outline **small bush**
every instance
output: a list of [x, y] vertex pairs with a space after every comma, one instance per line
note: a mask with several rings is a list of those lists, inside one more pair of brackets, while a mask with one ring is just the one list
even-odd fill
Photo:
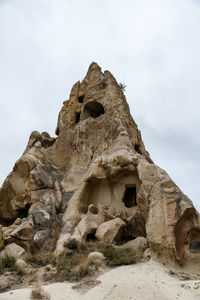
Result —
[[102, 252], [106, 249], [107, 245], [99, 241], [88, 241], [90, 242], [85, 242], [79, 243], [77, 251], [80, 253], [82, 253], [86, 255], [87, 255], [91, 252], [97, 252], [95, 251], [99, 252], [104, 253]]
[[25, 259], [26, 263], [27, 263], [33, 266], [46, 266], [48, 264], [53, 263], [53, 254], [51, 253], [45, 253], [47, 254], [35, 255], [29, 254]]
[[86, 257], [84, 257], [78, 266], [75, 267], [71, 272], [70, 277], [73, 279], [78, 280], [84, 277], [89, 274], [89, 267], [88, 258]]
[[103, 253], [107, 260], [107, 264], [111, 266], [124, 265], [133, 264], [135, 261], [135, 256], [132, 250], [128, 248], [124, 249], [117, 249], [111, 246], [107, 246]]
[[61, 280], [65, 280], [76, 279], [74, 280], [84, 277], [87, 273], [88, 275], [89, 266], [87, 262], [87, 255], [81, 254], [83, 253], [73, 252], [75, 253], [71, 256], [67, 257], [60, 257], [57, 263], [57, 275], [60, 281]]
[[34, 300], [38, 300], [40, 299], [45, 300], [49, 300], [50, 298], [50, 296], [43, 290], [39, 284], [37, 284], [32, 290], [31, 295], [31, 299]]
[[120, 89], [125, 92], [126, 88], [126, 85], [122, 82], [120, 82], [119, 85]]
[[3, 272], [3, 270], [7, 268], [8, 269], [10, 270], [8, 271], [17, 271], [18, 269], [16, 265], [16, 259], [12, 256], [10, 256], [6, 254], [6, 256], [1, 258], [0, 259], [0, 271]]
[[25, 258], [26, 263], [27, 263], [34, 266], [45, 266], [46, 264], [41, 258], [35, 255], [30, 255]]
[[5, 286], [0, 286], [0, 293], [1, 293], [5, 292], [11, 288], [11, 285], [9, 284]]
[[75, 239], [71, 239], [71, 241], [70, 239], [66, 245], [69, 249], [73, 250], [78, 248], [78, 241]]
[[62, 256], [58, 259], [57, 264], [57, 274], [58, 280], [76, 280], [82, 278], [91, 272], [90, 266], [88, 262], [88, 254], [95, 251], [103, 253], [106, 258], [106, 264], [110, 266], [125, 265], [131, 264], [135, 262], [135, 253], [130, 249], [120, 249], [110, 246], [98, 241], [89, 241], [91, 242], [78, 243], [78, 248], [73, 251], [72, 255], [66, 257]]

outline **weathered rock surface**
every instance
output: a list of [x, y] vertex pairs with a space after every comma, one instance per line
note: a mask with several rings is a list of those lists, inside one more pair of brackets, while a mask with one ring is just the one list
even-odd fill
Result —
[[7, 255], [10, 256], [17, 258], [20, 258], [25, 252], [24, 248], [23, 248], [18, 245], [14, 243], [10, 243], [12, 244], [7, 245], [1, 253], [0, 255], [3, 257]]
[[148, 246], [147, 239], [143, 237], [137, 237], [136, 239], [128, 241], [127, 243], [123, 244], [124, 245], [120, 247], [123, 248], [128, 248], [132, 249], [135, 254], [140, 257], [142, 256], [144, 252], [147, 248]]
[[[97, 237], [104, 241], [113, 243], [124, 242], [141, 237], [146, 238], [154, 256], [165, 258], [183, 263], [200, 261], [200, 218], [191, 201], [180, 190], [171, 179], [168, 174], [153, 163], [143, 143], [140, 132], [130, 113], [126, 98], [112, 74], [108, 71], [102, 72], [100, 67], [96, 63], [92, 63], [84, 79], [73, 86], [68, 100], [63, 102], [63, 106], [59, 114], [56, 130], [57, 138], [51, 138], [48, 133], [32, 132], [25, 150], [22, 156], [15, 164], [13, 169], [4, 182], [0, 190], [0, 222], [3, 226], [3, 238], [0, 230], [0, 245], [6, 245], [14, 242], [28, 249], [32, 246], [41, 247], [47, 238], [46, 232], [50, 237], [54, 228], [60, 224], [60, 231], [57, 237], [57, 244], [55, 250], [55, 255], [60, 255], [64, 250], [64, 243], [73, 237], [82, 242]], [[108, 224], [114, 224], [117, 220], [121, 222], [117, 229], [105, 229]]]
[[89, 252], [88, 258], [88, 262], [93, 264], [100, 265], [105, 259], [104, 255], [102, 253], [98, 252], [91, 252], [90, 254]]
[[11, 236], [21, 240], [30, 241], [32, 241], [33, 235], [33, 222], [32, 217], [30, 217], [22, 220], [24, 221], [15, 229], [11, 232]]
[[98, 228], [96, 232], [96, 238], [102, 241], [102, 242], [110, 244], [116, 242], [121, 239], [121, 234], [123, 229], [126, 225], [126, 224], [123, 220], [119, 218], [115, 218], [115, 219], [102, 223]]
[[27, 266], [26, 262], [22, 259], [17, 259], [16, 261], [16, 265], [18, 268], [18, 269], [23, 271]]
[[49, 229], [45, 229], [47, 230], [40, 230], [35, 233], [33, 240], [34, 246], [35, 244], [38, 248], [42, 247], [42, 246], [46, 240], [47, 240], [51, 237], [50, 236], [51, 233]]

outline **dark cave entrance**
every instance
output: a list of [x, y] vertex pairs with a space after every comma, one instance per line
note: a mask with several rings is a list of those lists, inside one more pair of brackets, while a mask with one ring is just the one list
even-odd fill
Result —
[[83, 112], [83, 119], [85, 119], [89, 117], [91, 117], [96, 118], [100, 116], [100, 115], [105, 113], [104, 108], [99, 102], [95, 101], [90, 101], [92, 102], [88, 102], [85, 106]]
[[84, 99], [84, 95], [82, 95], [78, 97], [78, 101], [79, 103], [83, 103]]
[[79, 123], [80, 119], [80, 112], [78, 113], [76, 113], [75, 123]]
[[17, 218], [27, 218], [28, 216], [28, 212], [31, 205], [28, 203], [27, 203], [24, 208], [19, 210], [17, 214]]
[[92, 232], [88, 234], [87, 233], [86, 242], [93, 242], [97, 241], [95, 234], [95, 231]]
[[122, 202], [123, 200], [125, 207], [130, 208], [136, 206], [137, 206], [136, 198], [137, 196], [136, 186], [131, 186], [133, 187], [126, 187], [126, 188]]
[[137, 153], [142, 154], [142, 150], [141, 152], [140, 147], [138, 144], [135, 144], [134, 148], [136, 152], [139, 152]]
[[200, 230], [196, 228], [193, 228], [188, 234], [189, 245], [190, 251], [200, 251]]

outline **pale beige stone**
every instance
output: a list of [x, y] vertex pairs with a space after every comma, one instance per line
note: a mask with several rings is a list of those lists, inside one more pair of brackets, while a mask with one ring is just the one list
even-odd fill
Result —
[[75, 231], [72, 237], [73, 238], [80, 242], [85, 242], [87, 237], [90, 234], [94, 234], [95, 236], [95, 233], [100, 224], [104, 222], [105, 220], [105, 213], [101, 205], [99, 205], [99, 208], [92, 204], [90, 205], [89, 205], [87, 214], [81, 220], [78, 224], [75, 229]]
[[123, 244], [124, 245], [120, 247], [123, 248], [128, 248], [132, 249], [137, 256], [142, 256], [143, 253], [148, 246], [147, 239], [144, 237], [137, 237], [136, 239], [128, 241], [127, 243]]
[[27, 266], [26, 262], [22, 259], [17, 259], [16, 261], [16, 265], [20, 270], [24, 270]]
[[10, 256], [17, 258], [18, 258], [22, 257], [25, 252], [24, 248], [23, 248], [18, 245], [14, 243], [13, 243], [6, 245], [6, 246], [2, 252], [0, 253], [1, 257], [3, 257], [7, 255]]
[[11, 232], [11, 236], [18, 239], [26, 241], [32, 241], [34, 232], [33, 229], [33, 222], [31, 217], [30, 217], [25, 220], [15, 229]]
[[89, 252], [88, 258], [88, 262], [92, 264], [100, 265], [105, 259], [104, 255], [102, 253], [98, 252], [91, 252], [90, 254]]
[[120, 234], [122, 230], [125, 226], [126, 225], [124, 221], [123, 220], [119, 218], [115, 218], [115, 219], [102, 223], [98, 228], [95, 235], [97, 239], [98, 239], [106, 243], [112, 243], [120, 239]]
[[152, 249], [148, 248], [144, 251], [144, 259], [145, 257], [148, 261], [151, 257], [151, 250]]

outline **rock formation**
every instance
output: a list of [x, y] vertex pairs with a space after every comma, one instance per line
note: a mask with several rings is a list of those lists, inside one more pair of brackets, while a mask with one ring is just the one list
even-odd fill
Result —
[[[63, 102], [63, 106], [59, 114], [56, 130], [57, 138], [51, 138], [48, 133], [32, 132], [26, 148], [22, 156], [15, 164], [13, 169], [4, 182], [0, 190], [0, 245], [2, 249], [8, 245], [13, 243], [27, 250], [34, 247], [41, 250], [52, 238], [56, 241], [54, 252], [56, 256], [61, 255], [66, 242], [74, 237], [79, 241], [86, 241], [92, 239], [98, 239], [108, 243], [121, 244], [140, 237], [146, 238], [149, 246], [154, 256], [178, 262], [182, 264], [193, 261], [200, 261], [200, 218], [191, 201], [182, 192], [171, 179], [166, 172], [154, 164], [145, 148], [138, 128], [131, 116], [127, 102], [123, 92], [113, 76], [109, 71], [102, 72], [100, 67], [96, 63], [92, 63], [84, 79], [73, 86], [68, 100]], [[59, 227], [59, 234], [55, 235], [56, 227]]]

